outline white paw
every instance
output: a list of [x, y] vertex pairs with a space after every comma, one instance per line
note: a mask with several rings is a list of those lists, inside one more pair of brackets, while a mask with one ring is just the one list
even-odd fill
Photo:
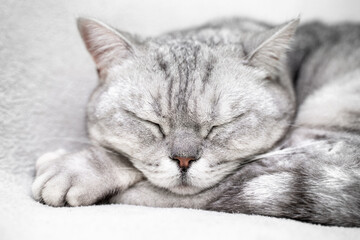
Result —
[[36, 164], [36, 178], [32, 186], [32, 190], [34, 198], [47, 204], [53, 206], [63, 206], [67, 204], [71, 206], [89, 205], [93, 204], [110, 192], [116, 181], [109, 172], [93, 163], [91, 159], [92, 155], [85, 151], [80, 152], [73, 154], [68, 154], [63, 150], [58, 150], [58, 151], [45, 154], [39, 158]]
[[151, 184], [147, 181], [143, 181], [143, 182], [138, 183], [134, 186], [133, 187], [115, 195], [110, 199], [110, 203], [116, 203], [132, 205], [152, 206], [156, 205], [153, 202], [157, 200], [158, 195], [156, 193], [153, 189]]
[[51, 152], [46, 153], [37, 159], [35, 167], [36, 167], [36, 174], [39, 175], [41, 174], [43, 170], [45, 170], [48, 165], [51, 164], [52, 161], [57, 159], [66, 154], [67, 152], [63, 149], [58, 149], [57, 151]]

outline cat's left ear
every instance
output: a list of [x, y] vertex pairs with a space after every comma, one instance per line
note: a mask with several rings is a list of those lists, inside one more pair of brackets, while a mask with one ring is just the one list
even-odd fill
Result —
[[130, 57], [134, 52], [134, 47], [126, 37], [118, 31], [108, 26], [101, 22], [94, 19], [84, 18], [78, 18], [77, 23], [79, 31], [84, 42], [89, 52], [92, 56], [94, 60], [99, 71], [105, 70], [114, 64], [120, 64]]
[[249, 39], [244, 43], [246, 44], [245, 48], [249, 53], [246, 57], [244, 62], [249, 65], [265, 69], [270, 75], [276, 74], [283, 63], [283, 60], [286, 52], [289, 48], [293, 37], [300, 20], [301, 19], [297, 18], [283, 25], [265, 32], [259, 33]]

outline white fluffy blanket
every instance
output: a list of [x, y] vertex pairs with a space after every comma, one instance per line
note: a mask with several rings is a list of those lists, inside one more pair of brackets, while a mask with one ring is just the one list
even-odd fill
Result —
[[[151, 1], [130, 0], [126, 1], [109, 0], [105, 1], [85, 0], [69, 1], [22, 1], [2, 0], [0, 10], [0, 240], [38, 239], [71, 239], [75, 238], [98, 239], [114, 238], [125, 239], [260, 239], [359, 239], [360, 229], [317, 226], [284, 219], [236, 214], [228, 214], [185, 209], [164, 209], [119, 205], [108, 205], [73, 208], [54, 208], [37, 203], [32, 199], [30, 191], [34, 173], [34, 162], [42, 153], [60, 148], [75, 150], [87, 144], [84, 123], [86, 101], [96, 82], [95, 68], [80, 39], [75, 26], [75, 18], [79, 15], [96, 16], [125, 30], [147, 34], [153, 34], [176, 27], [181, 27], [200, 22], [215, 16], [219, 12], [223, 15], [239, 15], [247, 11], [235, 1], [226, 0], [218, 2], [206, 1], [206, 10], [204, 1], [196, 0], [185, 2], [155, 0]], [[298, 1], [281, 1], [286, 5], [277, 21], [297, 15], [299, 5]], [[256, 12], [255, 16], [261, 17], [267, 7]], [[239, 11], [234, 13], [232, 3], [237, 3]], [[203, 15], [198, 14], [202, 8]]]

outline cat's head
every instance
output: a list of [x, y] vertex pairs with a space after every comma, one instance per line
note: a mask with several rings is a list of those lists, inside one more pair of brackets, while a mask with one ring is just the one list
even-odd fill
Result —
[[209, 43], [205, 32], [200, 39], [185, 33], [165, 35], [157, 38], [140, 39], [118, 31], [95, 20], [87, 19], [79, 19], [78, 24], [81, 35], [98, 68], [100, 83], [91, 98], [88, 109], [88, 126], [91, 139], [98, 144], [115, 150], [127, 156], [131, 161], [153, 184], [179, 194], [193, 194], [215, 185], [225, 177], [233, 172], [244, 161], [271, 148], [284, 135], [294, 114], [294, 96], [284, 62], [284, 56], [299, 20], [292, 21], [277, 28], [253, 32], [246, 30], [236, 43], [221, 44]]

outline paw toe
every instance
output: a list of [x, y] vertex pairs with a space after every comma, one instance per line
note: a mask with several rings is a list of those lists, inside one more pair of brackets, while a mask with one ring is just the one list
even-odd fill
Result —
[[53, 171], [49, 171], [37, 177], [36, 178], [32, 186], [32, 192], [34, 199], [40, 201], [41, 199], [41, 194], [45, 184], [53, 177], [55, 173]]
[[42, 199], [46, 204], [57, 207], [66, 205], [65, 204], [65, 197], [68, 191], [71, 186], [71, 178], [66, 176], [56, 176], [47, 182], [44, 187], [42, 191]]
[[71, 188], [70, 189], [66, 196], [66, 200], [69, 205], [72, 206], [84, 206], [89, 205], [93, 203], [92, 199], [89, 198], [89, 194], [91, 194], [86, 189], [76, 186]]

